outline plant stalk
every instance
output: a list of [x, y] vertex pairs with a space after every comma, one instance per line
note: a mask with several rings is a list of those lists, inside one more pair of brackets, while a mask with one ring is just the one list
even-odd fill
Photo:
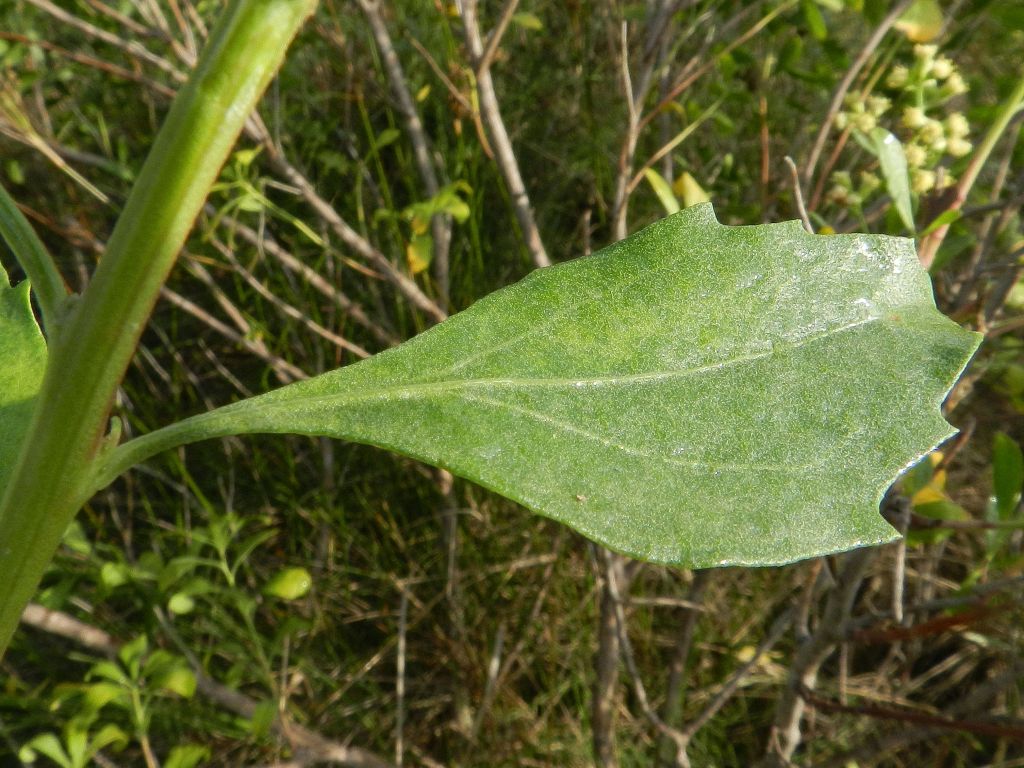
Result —
[[[1024, 108], [1024, 70], [1022, 70], [1011, 94], [1004, 101], [995, 119], [971, 159], [969, 164], [957, 185], [955, 197], [943, 213], [950, 211], [958, 211], [962, 208], [982, 169], [1000, 139], [1018, 112]], [[922, 237], [918, 249], [919, 259], [924, 269], [930, 269], [940, 247], [948, 232], [950, 224], [945, 223]]]
[[44, 329], [48, 335], [55, 333], [60, 306], [68, 294], [68, 290], [51, 256], [31, 226], [4, 187], [0, 184], [0, 238], [5, 240], [28, 278], [42, 314]]
[[0, 597], [0, 653], [6, 646], [74, 514], [90, 496], [92, 464], [102, 447], [112, 401], [162, 286], [212, 185], [252, 110], [281, 63], [288, 45], [314, 8], [317, 0], [230, 0], [192, 74], [175, 99], [114, 230], [89, 287], [50, 339], [49, 361], [29, 434], [0, 505], [0, 571], [7, 586]]

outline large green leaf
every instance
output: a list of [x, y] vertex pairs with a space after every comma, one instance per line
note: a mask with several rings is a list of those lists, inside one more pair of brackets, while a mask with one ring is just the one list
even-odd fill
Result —
[[331, 436], [378, 445], [450, 469], [617, 550], [649, 560], [693, 566], [778, 563], [893, 539], [897, 535], [878, 514], [879, 497], [897, 474], [953, 432], [940, 415], [939, 403], [979, 342], [937, 311], [910, 240], [878, 236], [818, 236], [805, 233], [797, 222], [749, 227], [722, 227], [707, 203], [684, 210], [591, 257], [535, 272], [400, 347], [346, 368], [211, 412], [129, 443], [114, 451], [108, 475], [165, 446], [216, 435], [246, 432], [291, 432]]
[[6, 272], [0, 266], [0, 498], [17, 457], [32, 415], [35, 397], [41, 384], [46, 361], [46, 347], [30, 306], [28, 281], [11, 288]]

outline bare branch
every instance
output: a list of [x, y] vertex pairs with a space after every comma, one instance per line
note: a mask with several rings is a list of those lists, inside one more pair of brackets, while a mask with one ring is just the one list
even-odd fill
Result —
[[358, 345], [333, 332], [317, 323], [293, 306], [284, 301], [267, 288], [247, 269], [240, 263], [228, 247], [217, 238], [210, 240], [217, 249], [229, 262], [248, 285], [262, 297], [278, 309], [285, 315], [295, 320], [316, 334], [340, 348], [345, 350], [360, 358], [369, 358], [370, 353]]
[[245, 349], [268, 364], [282, 384], [304, 379], [309, 377], [302, 370], [282, 358], [270, 352], [262, 341], [254, 340], [245, 335], [234, 330], [213, 316], [201, 307], [165, 285], [161, 290], [161, 296], [171, 304], [191, 315], [217, 333]]
[[542, 268], [551, 264], [535, 220], [531, 204], [511, 142], [502, 117], [491, 73], [490, 67], [480, 68], [484, 61], [484, 48], [476, 13], [476, 0], [466, 0], [460, 5], [466, 43], [475, 69], [475, 77], [481, 115], [486, 124], [499, 169], [504, 177], [527, 248], [536, 266]]
[[[369, 22], [375, 41], [380, 52], [394, 97], [405, 120], [406, 129], [413, 147], [413, 154], [427, 195], [432, 198], [438, 194], [440, 187], [427, 136], [403, 68], [393, 45], [389, 31], [382, 15], [379, 0], [358, 0]], [[451, 237], [452, 221], [450, 216], [438, 214], [432, 218], [432, 229], [434, 252], [432, 268], [443, 302], [447, 302], [449, 287], [449, 249]]]
[[842, 629], [849, 618], [853, 603], [868, 566], [877, 555], [877, 549], [863, 548], [842, 557], [843, 568], [837, 577], [836, 587], [829, 594], [819, 626], [801, 644], [793, 660], [787, 685], [778, 702], [771, 736], [765, 757], [761, 764], [765, 768], [787, 765], [802, 739], [801, 723], [805, 709], [805, 701], [799, 691], [814, 689], [820, 668], [842, 638]]
[[612, 605], [619, 647], [625, 664], [634, 686], [634, 694], [643, 714], [664, 738], [672, 742], [675, 747], [675, 763], [678, 768], [689, 768], [690, 763], [687, 754], [689, 736], [664, 722], [651, 705], [637, 665], [628, 633], [622, 595], [618, 585], [619, 576], [615, 571], [623, 572], [616, 559], [623, 559], [618, 555], [614, 555], [607, 550], [602, 550], [605, 563], [606, 588]]
[[763, 656], [779, 641], [786, 630], [792, 623], [794, 611], [788, 609], [774, 621], [767, 634], [750, 659], [732, 674], [729, 679], [714, 696], [703, 712], [690, 722], [682, 729], [682, 733], [688, 738], [692, 738], [700, 728], [704, 727], [721, 709], [730, 700], [741, 683], [760, 661]]
[[58, 20], [84, 33], [88, 36], [105, 42], [129, 54], [132, 58], [144, 61], [160, 69], [168, 74], [177, 82], [184, 82], [187, 76], [165, 59], [153, 53], [136, 41], [126, 41], [118, 36], [97, 27], [58, 7], [47, 0], [25, 0]]
[[[797, 4], [798, 0], [785, 0], [756, 22], [742, 34], [727, 45], [713, 57], [705, 57], [703, 65], [698, 58], [691, 61], [693, 66], [684, 67], [676, 82], [663, 94], [659, 103], [642, 118], [639, 128], [643, 129], [685, 91], [705, 74], [713, 70], [721, 59], [758, 34], [777, 17]], [[750, 4], [731, 20], [733, 22], [755, 9], [756, 5]]]
[[446, 311], [424, 293], [413, 279], [400, 270], [380, 251], [348, 225], [334, 207], [318, 194], [312, 182], [295, 167], [288, 160], [276, 145], [260, 120], [252, 119], [246, 123], [246, 135], [263, 146], [265, 154], [274, 169], [290, 184], [295, 187], [314, 211], [346, 245], [383, 273], [387, 278], [411, 303], [438, 323], [447, 317]]
[[[681, 719], [686, 671], [697, 623], [701, 613], [707, 609], [701, 603], [712, 575], [711, 570], [698, 570], [693, 573], [693, 579], [687, 600], [693, 605], [687, 608], [679, 632], [679, 637], [674, 649], [669, 666], [669, 677], [661, 716], [669, 726], [677, 727]], [[671, 752], [675, 746], [671, 739], [665, 739], [660, 751], [663, 758], [662, 765], [666, 762], [665, 757], [674, 757]]]
[[798, 170], [796, 165], [790, 156], [783, 157], [791, 173], [791, 178], [796, 206], [801, 220], [806, 231], [812, 234], [814, 233], [814, 229], [810, 221], [804, 202]]
[[[620, 657], [620, 640], [615, 605], [607, 574], [613, 567], [617, 572], [616, 590], [621, 593], [628, 590], [628, 577], [623, 566], [625, 559], [621, 555], [607, 553], [608, 560], [602, 563], [602, 582], [598, 634], [598, 649], [595, 661], [596, 678], [592, 700], [592, 737], [595, 760], [599, 768], [614, 768], [618, 765], [614, 741], [615, 706], [618, 683], [618, 668]], [[599, 558], [604, 556], [602, 549]]]
[[476, 64], [478, 71], [488, 70], [493, 61], [497, 50], [519, 3], [519, 0], [506, 0], [499, 17], [498, 22], [488, 36], [479, 60]]
[[[228, 215], [221, 215], [220, 220], [233, 234], [237, 234], [256, 248], [261, 255], [268, 255], [278, 262], [286, 269], [299, 274], [310, 286], [333, 303], [354, 321], [365, 328], [381, 343], [388, 346], [398, 345], [399, 341], [396, 337], [370, 318], [359, 304], [355, 302], [316, 271], [301, 261], [266, 234], [257, 231]], [[204, 209], [209, 216], [217, 215], [217, 211], [208, 204]]]
[[401, 596], [400, 601], [398, 627], [398, 638], [396, 660], [396, 713], [395, 736], [395, 763], [398, 768], [402, 768], [404, 759], [405, 688], [406, 654], [406, 640], [409, 596], [404, 584], [400, 584]]

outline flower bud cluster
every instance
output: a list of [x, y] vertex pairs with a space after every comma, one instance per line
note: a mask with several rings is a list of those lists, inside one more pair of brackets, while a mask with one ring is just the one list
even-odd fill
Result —
[[[882, 81], [887, 95], [872, 94], [865, 98], [855, 95], [849, 96], [836, 120], [837, 128], [865, 135], [882, 123], [899, 136], [903, 144], [913, 191], [920, 195], [953, 183], [956, 179], [946, 170], [937, 171], [946, 157], [962, 158], [974, 149], [969, 139], [970, 125], [962, 112], [947, 112], [947, 102], [967, 91], [967, 86], [954, 61], [940, 53], [937, 45], [914, 45], [912, 61], [908, 64], [894, 64]], [[855, 185], [848, 172], [836, 172], [832, 178], [833, 185], [826, 196], [830, 201], [847, 206], [858, 206], [879, 187], [868, 180], [877, 176], [862, 173]]]
[[861, 207], [865, 201], [882, 186], [882, 181], [874, 172], [864, 171], [858, 172], [856, 184], [848, 171], [837, 171], [832, 176], [832, 185], [826, 194], [826, 201], [844, 207], [857, 208]]

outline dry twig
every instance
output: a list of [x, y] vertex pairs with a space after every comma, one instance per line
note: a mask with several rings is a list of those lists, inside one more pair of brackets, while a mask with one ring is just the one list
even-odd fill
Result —
[[[460, 13], [463, 23], [466, 43], [474, 69], [481, 114], [486, 124], [496, 155], [496, 161], [505, 180], [526, 245], [536, 266], [545, 267], [551, 263], [535, 220], [532, 207], [510, 139], [502, 117], [490, 67], [502, 33], [507, 25], [507, 20], [498, 24], [488, 40], [486, 50], [490, 52], [490, 59], [485, 57], [485, 49], [477, 16], [477, 0], [459, 0]], [[507, 0], [501, 18], [510, 17], [518, 0]]]
[[[413, 154], [427, 195], [432, 198], [438, 194], [440, 186], [427, 135], [389, 32], [381, 12], [381, 0], [358, 0], [369, 22], [375, 41], [380, 52], [392, 91], [406, 124], [406, 129], [413, 147]], [[452, 221], [450, 216], [438, 214], [432, 218], [432, 230], [434, 245], [432, 268], [443, 302], [447, 302], [449, 286], [449, 249], [451, 237]]]

